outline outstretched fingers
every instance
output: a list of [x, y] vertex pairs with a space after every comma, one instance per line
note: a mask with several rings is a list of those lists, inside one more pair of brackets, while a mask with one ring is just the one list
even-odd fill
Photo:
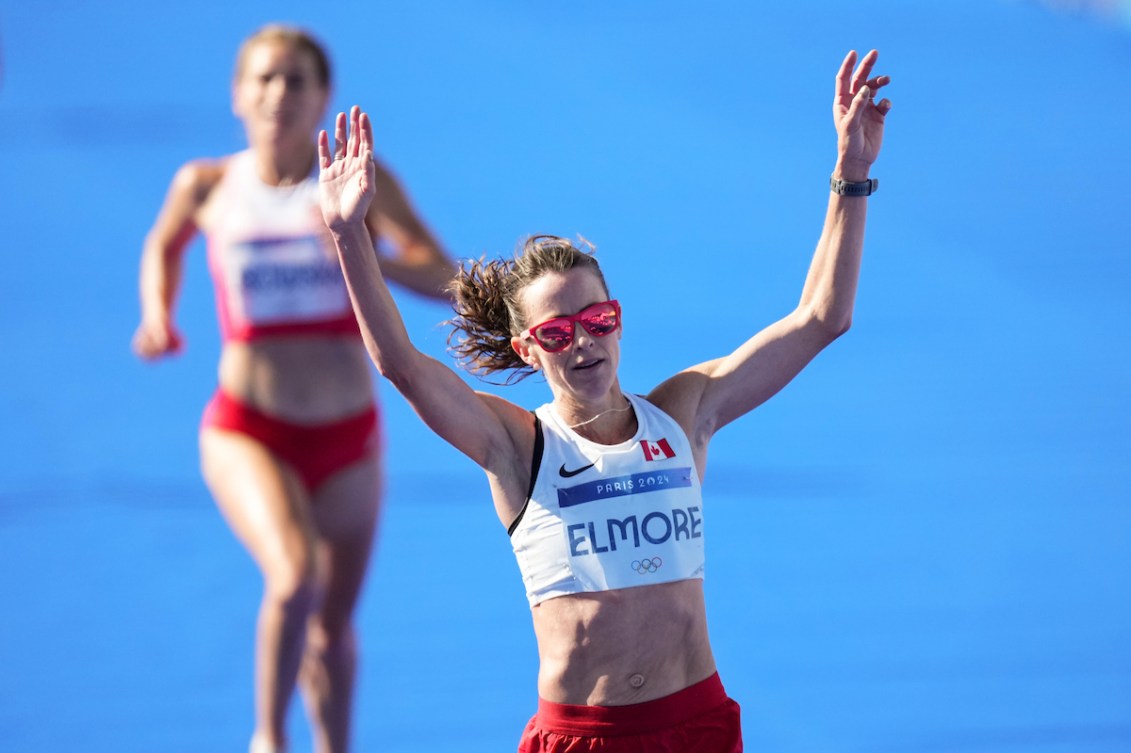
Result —
[[331, 153], [328, 133], [324, 130], [319, 132], [317, 143], [320, 168], [329, 168], [334, 161], [360, 157], [372, 160], [373, 152], [373, 133], [371, 121], [367, 113], [362, 112], [360, 106], [354, 105], [348, 115], [340, 111], [335, 119], [333, 152]]
[[361, 112], [359, 121], [361, 140], [361, 156], [369, 159], [373, 159], [373, 152], [374, 140], [371, 120], [366, 112]]
[[331, 165], [332, 161], [329, 145], [329, 137], [325, 129], [319, 131], [317, 142], [318, 155], [319, 165], [321, 169], [326, 169]]
[[868, 95], [873, 97], [878, 89], [890, 83], [890, 77], [884, 75], [871, 77], [872, 70], [878, 58], [878, 50], [872, 49], [857, 63], [857, 53], [854, 49], [846, 55], [838, 71], [836, 78], [836, 99], [837, 103], [847, 108], [864, 87], [869, 88]]
[[329, 134], [323, 130], [318, 133], [317, 150], [320, 169], [320, 192], [323, 217], [328, 227], [342, 227], [364, 220], [373, 199], [375, 174], [375, 164], [373, 160], [373, 131], [369, 116], [355, 105], [348, 113], [338, 113], [335, 120], [333, 150], [331, 146]]
[[852, 72], [856, 62], [857, 54], [855, 50], [851, 50], [847, 54], [842, 63], [836, 77], [835, 92], [835, 101], [846, 105], [852, 94], [851, 82]]
[[345, 158], [349, 159], [356, 156], [358, 151], [358, 121], [360, 109], [356, 104], [350, 108], [349, 117], [348, 136], [345, 147], [344, 154]]
[[852, 80], [851, 93], [854, 95], [859, 89], [867, 84], [873, 67], [878, 57], [878, 51], [874, 49], [865, 55], [857, 67]]
[[[373, 133], [371, 121], [367, 113], [363, 112], [359, 106], [355, 105], [351, 107], [349, 115], [348, 133], [342, 153], [344, 157], [351, 160], [359, 158], [368, 160], [373, 158]], [[339, 113], [339, 119], [344, 129], [344, 116]]]
[[857, 126], [864, 114], [870, 111], [870, 106], [874, 106], [881, 116], [886, 114], [891, 108], [891, 101], [886, 99], [874, 102], [877, 91], [891, 82], [891, 77], [884, 75], [872, 76], [872, 71], [878, 59], [878, 50], [872, 49], [859, 60], [856, 50], [850, 51], [843, 60], [836, 78], [836, 97], [834, 109], [839, 113], [837, 117], [844, 117], [851, 128]]
[[345, 157], [347, 147], [346, 128], [346, 116], [344, 112], [339, 112], [335, 121], [335, 134], [334, 159], [340, 159]]

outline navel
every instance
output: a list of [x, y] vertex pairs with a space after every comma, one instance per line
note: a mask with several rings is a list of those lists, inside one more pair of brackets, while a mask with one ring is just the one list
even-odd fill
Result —
[[635, 673], [630, 676], [628, 681], [631, 687], [638, 690], [645, 684], [646, 680], [643, 674]]

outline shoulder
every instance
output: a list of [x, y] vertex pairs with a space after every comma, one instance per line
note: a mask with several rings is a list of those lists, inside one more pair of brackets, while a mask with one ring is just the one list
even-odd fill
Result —
[[709, 382], [713, 378], [718, 360], [708, 362], [683, 370], [660, 384], [644, 397], [650, 403], [671, 417], [683, 430], [693, 445], [704, 444], [713, 434], [716, 427], [704, 425], [703, 417], [700, 409], [704, 393]]
[[636, 413], [638, 422], [641, 428], [658, 429], [668, 430], [669, 427], [674, 427], [687, 436], [687, 422], [680, 420], [681, 407], [677, 401], [658, 402], [654, 392], [646, 396], [638, 394], [628, 395]]
[[649, 402], [670, 415], [681, 423], [691, 419], [696, 412], [706, 386], [713, 376], [713, 361], [685, 369], [663, 381], [643, 397]]
[[205, 158], [192, 160], [181, 166], [174, 175], [170, 190], [174, 194], [198, 206], [206, 202], [227, 171], [231, 157]]

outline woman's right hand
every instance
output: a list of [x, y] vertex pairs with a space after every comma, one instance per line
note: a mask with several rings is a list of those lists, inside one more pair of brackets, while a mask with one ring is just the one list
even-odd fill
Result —
[[369, 117], [356, 105], [350, 110], [347, 139], [345, 113], [338, 113], [335, 125], [335, 143], [332, 157], [326, 130], [320, 131], [318, 139], [320, 203], [324, 221], [331, 230], [341, 229], [348, 225], [363, 223], [375, 191], [375, 167], [373, 161], [373, 133]]
[[181, 335], [168, 319], [145, 318], [136, 330], [132, 340], [132, 348], [135, 354], [145, 360], [155, 360], [161, 357], [178, 353], [182, 350], [183, 342]]
[[836, 76], [836, 88], [833, 106], [834, 123], [838, 133], [838, 163], [834, 170], [834, 177], [855, 181], [862, 181], [868, 178], [870, 167], [877, 157], [882, 143], [885, 117], [892, 107], [890, 99], [874, 100], [875, 93], [891, 82], [891, 77], [883, 75], [873, 77], [871, 73], [878, 58], [878, 52], [872, 49], [856, 66], [857, 54], [854, 49], [847, 54]]

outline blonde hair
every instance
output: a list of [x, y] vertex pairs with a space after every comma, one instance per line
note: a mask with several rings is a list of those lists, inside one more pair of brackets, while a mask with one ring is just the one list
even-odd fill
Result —
[[261, 43], [278, 43], [287, 45], [298, 50], [308, 52], [313, 59], [318, 79], [323, 88], [329, 88], [332, 76], [331, 65], [325, 47], [310, 33], [298, 27], [276, 23], [264, 26], [245, 39], [238, 50], [234, 72], [234, 79], [238, 80], [242, 75], [250, 50]]

